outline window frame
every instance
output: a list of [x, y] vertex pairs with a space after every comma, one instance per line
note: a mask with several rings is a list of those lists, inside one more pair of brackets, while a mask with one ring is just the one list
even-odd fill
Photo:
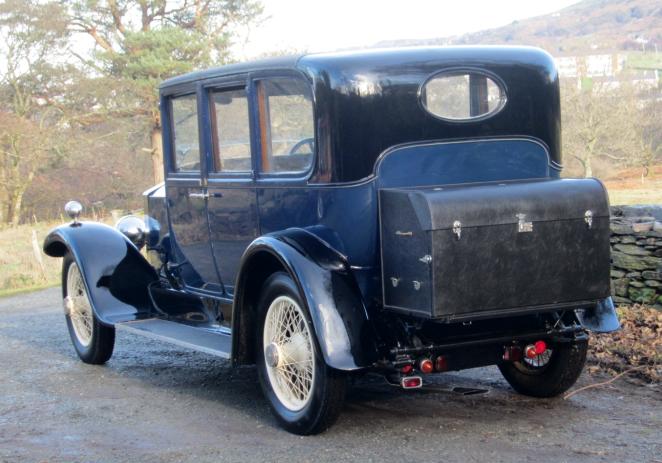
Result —
[[[255, 155], [254, 130], [252, 113], [253, 99], [250, 88], [250, 80], [246, 73], [227, 76], [214, 77], [202, 80], [198, 83], [201, 102], [201, 118], [203, 129], [202, 135], [205, 148], [206, 181], [211, 181], [216, 184], [223, 183], [242, 185], [253, 182], [255, 177]], [[251, 171], [216, 171], [214, 147], [214, 130], [216, 130], [212, 116], [213, 103], [209, 93], [235, 90], [239, 88], [245, 88], [248, 102], [249, 124], [251, 159]]]
[[[162, 138], [168, 142], [164, 144], [164, 150], [165, 178], [188, 179], [198, 179], [204, 177], [204, 153], [203, 136], [200, 121], [200, 113], [199, 96], [196, 88], [192, 85], [182, 87], [178, 87], [167, 93], [162, 94], [161, 99], [161, 105], [166, 107], [165, 115], [167, 120], [162, 121]], [[198, 135], [199, 168], [194, 170], [177, 171], [176, 149], [175, 132], [173, 112], [173, 101], [178, 98], [186, 97], [187, 96], [194, 96], [196, 104], [196, 120]]]
[[[454, 66], [452, 67], [442, 68], [429, 75], [420, 85], [417, 92], [418, 105], [428, 114], [438, 120], [455, 124], [464, 124], [482, 121], [496, 116], [503, 111], [509, 101], [509, 90], [502, 78], [490, 71], [482, 68], [468, 66]], [[426, 100], [426, 87], [428, 83], [435, 79], [446, 76], [461, 75], [464, 74], [478, 76], [486, 78], [490, 80], [499, 88], [501, 95], [500, 103], [495, 109], [480, 115], [463, 118], [452, 118], [442, 116], [433, 112], [427, 107]], [[471, 89], [471, 78], [470, 80], [469, 106], [473, 104], [473, 97]]]
[[[314, 90], [311, 79], [300, 71], [289, 70], [276, 70], [251, 73], [250, 80], [251, 93], [253, 98], [252, 115], [255, 130], [254, 141], [256, 145], [254, 153], [255, 176], [257, 181], [265, 183], [285, 181], [298, 183], [307, 182], [311, 177], [315, 169], [318, 157], [318, 142], [317, 109]], [[262, 139], [259, 133], [261, 129], [260, 123], [259, 104], [257, 87], [259, 81], [274, 79], [279, 78], [296, 79], [302, 82], [310, 92], [312, 110], [314, 149], [312, 155], [310, 164], [306, 170], [298, 172], [264, 172], [262, 169]]]
[[[184, 185], [193, 185], [201, 187], [205, 185], [206, 168], [204, 142], [204, 136], [202, 128], [202, 118], [200, 112], [200, 102], [199, 87], [196, 82], [185, 82], [180, 84], [160, 89], [159, 96], [159, 103], [161, 118], [163, 148], [164, 180], [165, 184], [172, 182]], [[172, 109], [171, 100], [180, 97], [187, 95], [196, 95], [196, 99], [198, 115], [198, 128], [200, 159], [200, 170], [196, 171], [176, 172], [176, 166], [174, 144], [174, 121], [172, 115]]]
[[[252, 99], [250, 94], [248, 82], [245, 80], [232, 80], [218, 84], [205, 85], [203, 89], [209, 113], [209, 131], [210, 157], [209, 174], [210, 178], [253, 178], [255, 170], [254, 129], [251, 121], [252, 105]], [[218, 123], [215, 111], [215, 104], [211, 95], [213, 93], [220, 93], [233, 91], [244, 90], [246, 95], [247, 111], [248, 116], [246, 122], [249, 126], [249, 153], [250, 169], [246, 170], [227, 171], [219, 170], [217, 164], [217, 153], [218, 155], [218, 161], [222, 161], [222, 156], [218, 142]]]

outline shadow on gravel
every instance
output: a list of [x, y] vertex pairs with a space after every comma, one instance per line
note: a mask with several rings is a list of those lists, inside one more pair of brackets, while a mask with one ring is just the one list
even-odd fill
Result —
[[[58, 375], [63, 378], [80, 376], [100, 382], [99, 387], [114, 396], [123, 395], [122, 388], [138, 387], [147, 402], [153, 398], [174, 396], [183, 401], [203, 400], [212, 411], [227, 408], [276, 428], [276, 424], [262, 395], [254, 366], [232, 368], [227, 361], [199, 353], [181, 350], [162, 343], [126, 333], [118, 333], [114, 355], [105, 367], [81, 364], [72, 348], [62, 314], [54, 312], [38, 316], [22, 311], [3, 318], [0, 328], [0, 336], [14, 339], [26, 346], [46, 364], [58, 363]], [[507, 416], [519, 421], [529, 421], [549, 409], [555, 409], [555, 413], [577, 414], [578, 407], [571, 402], [559, 399], [541, 400], [528, 398], [514, 394], [501, 379], [475, 371], [469, 375], [452, 373], [425, 378], [426, 384], [421, 390], [407, 391], [388, 384], [379, 376], [367, 375], [352, 379], [341, 421], [343, 425], [334, 430], [344, 434], [376, 424], [389, 428], [408, 425], [419, 417], [442, 417], [446, 420], [458, 421], [464, 427], [501, 422]], [[456, 391], [457, 387], [468, 389], [471, 394]], [[36, 370], [44, 366], [32, 364], [28, 367]]]

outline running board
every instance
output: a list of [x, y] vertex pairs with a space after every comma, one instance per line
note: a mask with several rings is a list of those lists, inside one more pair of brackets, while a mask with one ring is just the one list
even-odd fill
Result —
[[168, 321], [156, 318], [126, 322], [114, 324], [117, 329], [166, 342], [182, 347], [191, 349], [228, 359], [231, 357], [231, 335], [227, 333], [219, 331], [214, 331], [203, 328], [198, 328], [180, 323]]

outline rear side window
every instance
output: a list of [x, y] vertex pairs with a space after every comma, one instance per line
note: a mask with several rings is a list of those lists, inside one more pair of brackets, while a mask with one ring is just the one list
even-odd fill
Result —
[[313, 107], [311, 90], [305, 81], [297, 78], [274, 78], [257, 81], [259, 124], [259, 133], [261, 150], [260, 157], [261, 171], [267, 173], [302, 173], [307, 171], [312, 164], [315, 149]]
[[439, 118], [454, 121], [466, 121], [485, 118], [495, 114], [501, 110], [506, 102], [506, 94], [502, 85], [495, 79], [481, 72], [473, 71], [451, 70], [437, 74], [427, 81], [422, 88], [421, 95], [423, 105], [428, 112]]
[[212, 132], [214, 145], [214, 163], [216, 172], [246, 172], [251, 170], [251, 163], [250, 132], [248, 101], [245, 88], [211, 92], [212, 112], [211, 110], [213, 128]]
[[174, 171], [178, 172], [196, 172], [200, 170], [200, 157], [198, 127], [197, 106], [196, 95], [192, 94], [173, 98], [171, 101], [171, 108], [173, 131]]

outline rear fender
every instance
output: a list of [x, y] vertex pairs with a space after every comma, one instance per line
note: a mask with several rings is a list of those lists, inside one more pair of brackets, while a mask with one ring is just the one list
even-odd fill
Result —
[[106, 325], [142, 318], [149, 315], [152, 309], [148, 289], [149, 284], [159, 280], [156, 271], [145, 259], [134, 245], [123, 235], [112, 227], [97, 222], [82, 222], [74, 224], [60, 226], [51, 231], [46, 238], [43, 247], [44, 252], [51, 257], [63, 257], [70, 253], [82, 274], [93, 310], [100, 321]]
[[251, 271], [256, 262], [264, 262], [267, 255], [270, 262], [279, 261], [275, 269], [285, 270], [295, 282], [311, 316], [319, 347], [328, 366], [341, 370], [354, 370], [371, 366], [377, 358], [373, 330], [360, 291], [345, 257], [315, 235], [303, 229], [289, 229], [261, 237], [253, 241], [244, 254], [236, 286], [237, 290], [233, 310], [233, 359], [235, 363], [248, 363], [250, 355], [245, 354], [250, 349], [255, 331], [256, 308], [254, 303], [259, 296], [253, 294], [253, 303], [248, 302], [252, 293], [256, 293], [260, 287], [250, 285]]
[[620, 329], [620, 323], [611, 297], [607, 297], [597, 303], [594, 307], [582, 309], [576, 311], [577, 317], [583, 327], [590, 331], [597, 333], [608, 333]]

